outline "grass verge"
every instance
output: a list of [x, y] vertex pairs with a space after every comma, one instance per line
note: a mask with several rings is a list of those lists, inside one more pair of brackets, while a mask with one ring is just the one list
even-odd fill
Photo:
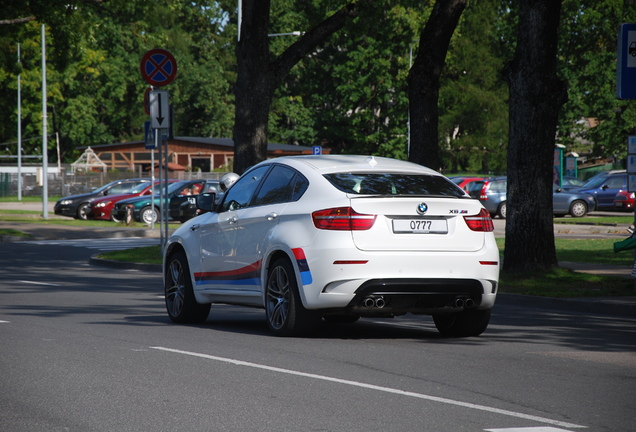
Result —
[[[588, 297], [623, 296], [632, 296], [636, 295], [635, 287], [633, 279], [576, 272], [565, 268], [557, 268], [548, 272], [542, 273], [516, 274], [512, 276], [501, 273], [500, 278], [500, 292], [542, 296], [560, 298]], [[570, 262], [604, 264], [613, 265], [627, 268], [631, 268], [634, 263], [634, 253], [629, 251], [613, 253], [613, 245], [616, 239], [572, 239], [556, 238], [555, 245], [558, 262]], [[503, 257], [504, 245], [504, 238], [498, 238], [497, 242]]]
[[151, 264], [162, 264], [162, 251], [159, 245], [155, 246], [150, 246], [109, 252], [103, 253], [98, 256], [99, 258], [117, 261]]
[[22, 237], [26, 237], [24, 238], [30, 237], [30, 235], [21, 231], [16, 230], [12, 229], [0, 229], [0, 236], [5, 236]]

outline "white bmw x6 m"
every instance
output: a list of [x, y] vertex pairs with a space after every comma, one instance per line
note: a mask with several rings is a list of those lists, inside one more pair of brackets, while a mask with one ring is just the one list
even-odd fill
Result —
[[211, 302], [260, 307], [265, 309], [268, 326], [274, 334], [285, 336], [302, 333], [321, 319], [336, 322], [352, 322], [361, 317], [391, 317], [410, 313], [431, 315], [438, 330], [447, 336], [477, 336], [487, 328], [498, 288], [499, 254], [494, 237], [492, 218], [480, 203], [439, 173], [414, 163], [372, 156], [325, 155], [283, 157], [259, 163], [246, 172], [226, 193], [218, 204], [214, 205], [214, 194], [199, 196], [197, 204], [205, 213], [184, 223], [168, 240], [164, 256], [164, 282], [166, 307], [171, 320], [178, 323], [202, 322], [208, 318]]

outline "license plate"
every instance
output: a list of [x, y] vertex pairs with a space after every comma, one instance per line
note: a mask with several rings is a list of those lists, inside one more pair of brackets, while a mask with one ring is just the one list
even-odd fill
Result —
[[444, 219], [395, 219], [393, 222], [393, 232], [398, 233], [437, 234], [445, 234], [448, 232], [447, 221]]

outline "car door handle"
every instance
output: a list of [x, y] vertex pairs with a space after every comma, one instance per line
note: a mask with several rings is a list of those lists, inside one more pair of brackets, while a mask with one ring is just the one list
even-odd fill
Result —
[[237, 222], [238, 221], [238, 217], [235, 216], [233, 217], [228, 218], [228, 222], [231, 224], [233, 224]]
[[276, 219], [278, 216], [278, 214], [274, 212], [271, 213], [267, 215], [267, 220], [271, 220], [269, 221]]
[[200, 224], [194, 224], [190, 227], [191, 231], [195, 231], [199, 229], [200, 228]]

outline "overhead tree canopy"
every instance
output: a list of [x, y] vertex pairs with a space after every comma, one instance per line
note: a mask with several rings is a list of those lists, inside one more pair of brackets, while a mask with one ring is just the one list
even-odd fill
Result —
[[266, 159], [268, 138], [267, 131], [269, 111], [275, 91], [291, 68], [335, 32], [343, 27], [346, 22], [358, 15], [358, 3], [349, 3], [329, 17], [304, 33], [300, 38], [274, 59], [270, 59], [269, 39], [268, 35], [270, 11], [270, 0], [243, 0], [242, 21], [239, 41], [236, 48], [238, 73], [235, 88], [235, 123], [233, 135], [235, 156], [233, 169], [240, 174], [252, 165]]

